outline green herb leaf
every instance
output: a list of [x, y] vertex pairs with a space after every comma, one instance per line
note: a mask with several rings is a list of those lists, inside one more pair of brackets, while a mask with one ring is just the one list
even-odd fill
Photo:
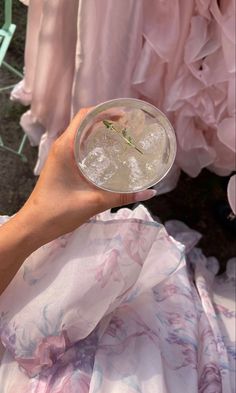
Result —
[[127, 136], [127, 132], [126, 128], [124, 129], [122, 129], [122, 134], [125, 138]]
[[112, 123], [106, 120], [104, 120], [103, 123], [107, 128], [110, 128], [112, 125]]
[[112, 123], [106, 120], [103, 120], [103, 123], [108, 129], [116, 131], [125, 141], [128, 145], [134, 148], [141, 154], [143, 154], [143, 152], [135, 146], [135, 145], [132, 140], [131, 135], [130, 137], [127, 133], [127, 129], [125, 128], [122, 129], [121, 132], [115, 128], [114, 123]]

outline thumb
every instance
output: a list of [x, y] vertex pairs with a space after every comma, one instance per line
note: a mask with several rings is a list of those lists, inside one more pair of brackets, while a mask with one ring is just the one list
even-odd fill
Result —
[[153, 197], [157, 194], [157, 191], [152, 189], [147, 189], [149, 190], [141, 191], [136, 193], [128, 194], [123, 193], [125, 194], [106, 193], [106, 197], [104, 201], [105, 203], [105, 208], [107, 209], [115, 207], [117, 207], [134, 203], [147, 200], [152, 198]]

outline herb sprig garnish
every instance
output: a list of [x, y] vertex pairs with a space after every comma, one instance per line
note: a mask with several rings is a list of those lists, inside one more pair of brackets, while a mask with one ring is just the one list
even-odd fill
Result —
[[143, 152], [138, 148], [137, 147], [134, 143], [131, 137], [128, 135], [127, 130], [128, 129], [124, 128], [120, 131], [114, 126], [114, 124], [109, 121], [105, 120], [104, 119], [103, 123], [106, 127], [107, 128], [116, 132], [123, 138], [128, 145], [135, 149], [140, 153], [143, 154]]

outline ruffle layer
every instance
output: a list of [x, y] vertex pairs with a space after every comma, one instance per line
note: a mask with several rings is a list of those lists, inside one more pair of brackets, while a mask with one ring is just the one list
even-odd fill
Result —
[[167, 113], [175, 129], [178, 142], [177, 164], [188, 174], [193, 177], [197, 176], [205, 166], [219, 175], [228, 175], [236, 168], [235, 155], [236, 144], [235, 127], [235, 62], [234, 5], [232, 1], [221, 1], [221, 11], [216, 1], [189, 1], [187, 6], [185, 2], [177, 1], [174, 6], [170, 1], [165, 2], [152, 0], [152, 5], [145, 14], [144, 33], [145, 41], [134, 72], [133, 82], [140, 93], [150, 101]]
[[[125, 305], [140, 294], [149, 290], [163, 281], [183, 266], [184, 262], [182, 246], [169, 237], [164, 227], [153, 221], [150, 215], [141, 204], [133, 211], [126, 209], [119, 211], [116, 215], [108, 212], [100, 215], [74, 232], [56, 240], [36, 251], [28, 258], [1, 298], [0, 307], [3, 317], [1, 323], [1, 338], [4, 346], [8, 348], [19, 363], [31, 377], [51, 367], [71, 345], [88, 336], [101, 320], [107, 325], [114, 310], [121, 305]], [[61, 289], [66, 281], [68, 287], [63, 296]], [[20, 301], [12, 303], [12, 296], [18, 297]], [[157, 266], [158, 260], [158, 275], [153, 271]], [[58, 298], [60, 298], [60, 306], [58, 307]]]
[[[178, 142], [177, 165], [188, 174], [193, 177], [197, 176], [203, 168], [208, 168], [219, 175], [228, 175], [236, 169], [235, 138], [235, 5], [232, 0], [222, 0], [219, 7], [217, 0], [204, 0], [175, 1], [149, 0], [148, 4], [132, 0], [117, 3], [115, 7], [107, 7], [106, 0], [101, 0], [95, 11], [92, 0], [78, 2], [74, 0], [65, 8], [62, 0], [57, 3], [40, 0], [40, 4], [30, 3], [26, 49], [27, 54], [26, 63], [27, 95], [22, 82], [15, 90], [12, 97], [27, 104], [32, 93], [31, 117], [22, 120], [22, 125], [28, 135], [32, 134], [36, 142], [44, 134], [39, 151], [39, 158], [35, 172], [39, 173], [47, 157], [48, 149], [53, 139], [62, 132], [69, 120], [71, 113], [75, 113], [83, 106], [90, 106], [108, 99], [127, 96], [143, 98], [157, 106], [167, 114], [175, 129]], [[63, 24], [53, 20], [48, 31], [52, 8], [56, 16], [63, 12], [65, 17]], [[35, 46], [35, 39], [38, 43], [38, 65], [29, 57]], [[169, 190], [175, 186], [179, 175], [176, 170], [176, 180], [169, 183], [167, 178], [165, 188]], [[47, 56], [49, 49], [52, 53], [57, 52], [57, 62]], [[43, 125], [44, 129], [35, 131], [35, 121]], [[50, 33], [50, 40], [46, 46], [44, 38], [46, 33]], [[70, 67], [66, 67], [64, 59], [70, 59]], [[73, 25], [77, 21], [77, 37]], [[66, 28], [70, 16], [70, 30]], [[61, 33], [64, 41], [57, 39]], [[52, 73], [56, 75], [49, 83]], [[29, 37], [35, 37], [34, 44]], [[95, 63], [99, 73], [95, 72]], [[93, 33], [90, 27], [92, 23]]]
[[[236, 257], [229, 260], [225, 275], [215, 277], [220, 267], [215, 257], [206, 257], [196, 245], [202, 236], [179, 221], [169, 221], [163, 226], [154, 221], [144, 206], [140, 205], [135, 210], [121, 209], [115, 214], [104, 212], [77, 230], [52, 242], [38, 250], [28, 258], [1, 298], [0, 309], [0, 324], [1, 338], [8, 351], [4, 356], [0, 370], [2, 393], [42, 393], [46, 391], [76, 393], [135, 392], [150, 392], [162, 390], [169, 393], [192, 393], [193, 389], [200, 392], [221, 391], [227, 393], [234, 391], [235, 375], [234, 371], [235, 351], [233, 330], [235, 319], [234, 297]], [[7, 221], [5, 216], [0, 221]]]

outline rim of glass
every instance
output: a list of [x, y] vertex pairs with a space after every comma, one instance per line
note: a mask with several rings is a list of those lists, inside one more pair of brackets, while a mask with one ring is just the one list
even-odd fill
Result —
[[[74, 155], [77, 167], [88, 182], [89, 182], [99, 189], [110, 192], [124, 194], [129, 194], [143, 191], [161, 182], [167, 175], [171, 169], [174, 163], [176, 157], [177, 149], [177, 145], [175, 133], [173, 128], [170, 122], [164, 113], [153, 105], [145, 101], [139, 99], [133, 98], [117, 98], [102, 103], [97, 105], [90, 111], [88, 113], [82, 121], [76, 132], [74, 143]], [[162, 117], [167, 123], [169, 127], [163, 127], [168, 137], [170, 145], [170, 161], [168, 169], [164, 173], [158, 180], [153, 181], [147, 184], [143, 187], [136, 190], [126, 190], [128, 191], [113, 190], [97, 184], [89, 178], [83, 170], [80, 164], [80, 141], [83, 131], [93, 118], [102, 112], [108, 109], [120, 106], [125, 106], [145, 110], [144, 106], [148, 109], [155, 118]]]

